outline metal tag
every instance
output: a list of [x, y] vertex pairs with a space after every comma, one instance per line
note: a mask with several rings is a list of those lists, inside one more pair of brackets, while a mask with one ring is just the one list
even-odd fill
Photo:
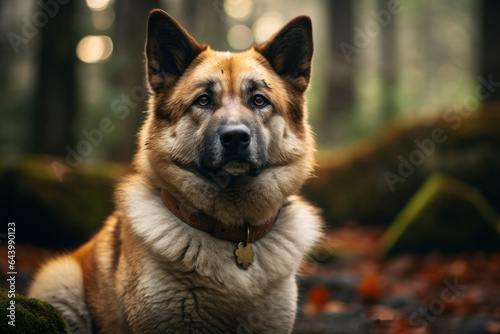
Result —
[[251, 244], [247, 242], [246, 246], [242, 241], [238, 245], [238, 249], [235, 250], [235, 254], [237, 263], [241, 265], [242, 265], [243, 269], [248, 269], [249, 265], [253, 263], [254, 259], [254, 255]]

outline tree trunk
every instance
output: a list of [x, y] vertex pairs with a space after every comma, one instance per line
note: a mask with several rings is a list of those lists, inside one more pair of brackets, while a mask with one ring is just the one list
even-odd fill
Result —
[[[34, 116], [34, 132], [32, 146], [32, 150], [37, 153], [44, 153], [54, 155], [66, 155], [66, 145], [74, 147], [75, 138], [73, 126], [77, 110], [76, 75], [75, 66], [76, 56], [75, 51], [77, 43], [76, 24], [74, 18], [74, 12], [76, 1], [70, 1], [64, 5], [60, 5], [58, 13], [52, 17], [48, 16], [48, 23], [41, 29], [42, 41], [39, 59]], [[44, 4], [50, 1], [44, 0]]]
[[[380, 71], [382, 83], [382, 94], [381, 98], [380, 113], [382, 120], [387, 120], [393, 117], [397, 111], [396, 92], [397, 84], [398, 62], [396, 43], [396, 16], [392, 14], [385, 27], [381, 26], [381, 32], [380, 36], [381, 40], [380, 55]], [[378, 11], [387, 10], [387, 0], [378, 0]]]
[[[483, 0], [482, 3], [480, 16], [482, 27], [482, 44], [480, 47], [481, 52], [480, 75], [487, 81], [500, 82], [500, 40], [499, 36], [500, 28], [500, 21], [498, 16], [500, 12], [500, 1], [496, 0]], [[487, 100], [491, 100], [500, 101], [500, 88], [497, 84], [490, 92], [491, 94]]]
[[334, 57], [335, 65], [333, 69], [329, 84], [329, 93], [331, 105], [330, 112], [336, 112], [344, 110], [352, 105], [353, 99], [353, 63], [348, 63], [339, 45], [344, 42], [353, 45], [353, 20], [352, 5], [350, 1], [344, 0], [334, 0], [329, 2], [330, 6], [331, 26], [330, 25], [331, 37], [331, 47]]
[[327, 79], [328, 91], [328, 99], [327, 106], [324, 108], [322, 118], [322, 128], [320, 132], [322, 133], [322, 141], [329, 144], [332, 140], [332, 134], [333, 118], [334, 114], [347, 111], [352, 107], [354, 98], [354, 89], [353, 85], [354, 65], [355, 61], [351, 62], [358, 55], [352, 54], [352, 58], [347, 58], [341, 46], [346, 43], [354, 47], [353, 36], [353, 12], [352, 3], [347, 0], [333, 0], [328, 2], [330, 22], [330, 47], [332, 58], [330, 63], [329, 74]]
[[[126, 139], [117, 149], [110, 152], [110, 159], [117, 161], [129, 161], [136, 150], [136, 137], [142, 118], [143, 113], [146, 109], [147, 96], [138, 100], [134, 97], [141, 95], [139, 91], [145, 92], [145, 73], [144, 50], [146, 35], [147, 18], [151, 10], [159, 7], [159, 0], [153, 0], [136, 1], [128, 0], [121, 0], [115, 2], [116, 19], [113, 33], [114, 51], [116, 62], [116, 66], [113, 71], [112, 81], [124, 90], [117, 98], [123, 94], [131, 96], [135, 107], [130, 107], [130, 113], [124, 120]], [[133, 88], [138, 86], [142, 86], [142, 88]]]

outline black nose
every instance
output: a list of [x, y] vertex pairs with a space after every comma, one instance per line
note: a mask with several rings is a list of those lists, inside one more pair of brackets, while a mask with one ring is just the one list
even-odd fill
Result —
[[233, 151], [237, 151], [246, 150], [250, 143], [251, 138], [249, 129], [243, 125], [226, 125], [221, 129], [220, 134], [220, 140], [223, 147], [228, 150]]

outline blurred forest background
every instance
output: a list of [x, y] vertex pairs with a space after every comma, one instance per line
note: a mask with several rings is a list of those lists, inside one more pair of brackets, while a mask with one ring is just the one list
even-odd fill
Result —
[[[312, 122], [321, 149], [344, 147], [377, 131], [393, 118], [416, 119], [430, 118], [442, 114], [445, 109], [463, 104], [467, 97], [474, 93], [480, 75], [498, 74], [498, 38], [495, 23], [496, 2], [464, 0], [431, 2], [421, 1], [334, 0], [330, 1], [258, 0], [147, 0], [143, 1], [69, 0], [17, 1], [2, 0], [0, 4], [2, 40], [1, 97], [2, 105], [1, 158], [10, 158], [28, 153], [41, 153], [65, 156], [67, 144], [72, 147], [83, 138], [82, 130], [95, 128], [103, 117], [112, 116], [113, 102], [124, 95], [130, 95], [135, 87], [144, 85], [143, 50], [147, 15], [151, 8], [162, 8], [169, 12], [200, 41], [209, 42], [214, 49], [240, 51], [248, 48], [253, 43], [261, 43], [287, 21], [300, 14], [311, 15], [314, 25], [315, 53], [313, 83], [308, 95]], [[130, 115], [116, 124], [116, 129], [94, 148], [89, 158], [128, 162], [135, 149], [134, 136], [145, 108], [144, 97], [132, 109]], [[400, 4], [393, 13], [387, 10], [392, 2]], [[487, 100], [497, 99], [500, 94], [497, 89]]]
[[[212, 0], [115, 1], [99, 0], [71, 1], [65, 0], [18, 1], [0, 0], [1, 57], [0, 88], [0, 156], [4, 170], [2, 195], [14, 219], [30, 218], [25, 201], [13, 201], [28, 194], [27, 199], [60, 209], [57, 193], [62, 200], [81, 196], [82, 204], [71, 213], [74, 204], [62, 205], [70, 211], [56, 219], [52, 213], [38, 215], [52, 221], [82, 220], [81, 225], [96, 227], [112, 206], [108, 199], [111, 189], [107, 183], [97, 196], [84, 195], [84, 190], [96, 191], [101, 183], [80, 175], [101, 168], [112, 168], [107, 173], [97, 171], [98, 177], [114, 181], [123, 165], [108, 165], [104, 162], [128, 163], [136, 147], [136, 134], [146, 109], [143, 53], [147, 15], [151, 8], [162, 8], [169, 12], [200, 41], [210, 43], [214, 49], [240, 51], [262, 42], [291, 18], [301, 14], [309, 15], [313, 19], [315, 48], [312, 84], [308, 93], [310, 117], [318, 142], [318, 174], [305, 188], [306, 195], [322, 207], [329, 224], [336, 225], [352, 220], [368, 224], [389, 224], [429, 175], [435, 172], [443, 172], [478, 187], [498, 212], [500, 207], [498, 102], [500, 98], [499, 4], [493, 0], [415, 1], [360, 0], [356, 1]], [[26, 181], [31, 178], [61, 182], [62, 193]], [[443, 129], [443, 142], [437, 142], [431, 137], [435, 129]], [[88, 141], [109, 120], [109, 131]], [[30, 168], [42, 172], [44, 165], [47, 171], [45, 178], [30, 172]], [[88, 219], [77, 212], [83, 208], [88, 208]], [[425, 140], [435, 143], [425, 152]], [[406, 176], [398, 172], [398, 168], [409, 169]], [[79, 192], [74, 192], [79, 180], [83, 185]], [[43, 245], [53, 245], [51, 237]]]
[[[329, 313], [364, 314], [374, 319], [407, 305], [406, 314], [440, 294], [439, 284], [446, 277], [464, 278], [475, 293], [445, 306], [448, 314], [424, 329], [401, 322], [392, 333], [437, 332], [453, 323], [459, 333], [467, 333], [468, 320], [455, 321], [455, 316], [472, 319], [479, 309], [490, 317], [471, 324], [483, 330], [492, 324], [500, 333], [500, 221], [500, 1], [490, 0], [397, 1], [393, 0], [141, 0], [51, 0], [29, 1], [0, 0], [0, 182], [1, 222], [16, 221], [16, 242], [27, 245], [17, 258], [24, 267], [24, 287], [39, 261], [54, 250], [71, 249], [89, 239], [113, 208], [112, 193], [116, 179], [130, 171], [128, 164], [136, 148], [136, 133], [142, 121], [147, 100], [143, 55], [147, 15], [152, 8], [163, 8], [179, 21], [198, 41], [208, 43], [216, 50], [241, 51], [264, 41], [289, 20], [302, 13], [312, 17], [315, 47], [312, 82], [308, 94], [310, 118], [318, 144], [316, 176], [304, 187], [305, 196], [321, 208], [331, 231], [310, 260], [315, 264], [302, 269], [317, 278], [303, 281], [301, 304], [304, 314]], [[312, 323], [298, 320], [297, 332], [310, 332]], [[405, 290], [404, 298], [382, 302], [386, 296]], [[412, 257], [383, 258], [408, 252]], [[1, 247], [7, 235], [0, 231]], [[331, 264], [318, 269], [317, 263]], [[7, 266], [3, 256], [0, 265]]]
[[[111, 194], [115, 180], [126, 173], [136, 145], [136, 134], [143, 118], [147, 100], [143, 53], [147, 15], [152, 8], [162, 8], [169, 12], [200, 41], [210, 43], [214, 49], [240, 51], [263, 42], [287, 21], [300, 14], [312, 16], [315, 46], [312, 84], [308, 93], [310, 118], [318, 143], [318, 175], [305, 186], [305, 195], [323, 209], [328, 224], [336, 227], [352, 220], [365, 225], [389, 226], [428, 178], [436, 173], [441, 173], [478, 189], [491, 218], [500, 212], [500, 130], [499, 119], [500, 81], [499, 4], [491, 0], [418, 1], [372, 0], [342, 1], [184, 0], [142, 1], [120, 0], [62, 0], [20, 1], [0, 0], [1, 33], [0, 113], [0, 181], [3, 218], [22, 222], [26, 227], [19, 239], [49, 248], [71, 247], [83, 241], [96, 230], [112, 208]], [[453, 210], [444, 212], [447, 220], [466, 215]]]

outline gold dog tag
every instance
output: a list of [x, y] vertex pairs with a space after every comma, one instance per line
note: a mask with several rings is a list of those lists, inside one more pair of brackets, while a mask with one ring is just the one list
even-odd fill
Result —
[[236, 259], [238, 264], [242, 265], [243, 268], [246, 269], [248, 268], [250, 264], [252, 264], [254, 260], [254, 255], [251, 244], [247, 244], [246, 247], [243, 242], [238, 243], [238, 248], [239, 249], [235, 250]]
[[240, 242], [238, 245], [238, 249], [235, 250], [235, 254], [237, 263], [241, 265], [242, 265], [243, 269], [248, 269], [249, 265], [253, 263], [254, 259], [254, 255], [251, 244], [249, 243], [250, 233], [250, 229], [248, 225], [246, 225], [247, 229], [247, 234], [246, 243]]

